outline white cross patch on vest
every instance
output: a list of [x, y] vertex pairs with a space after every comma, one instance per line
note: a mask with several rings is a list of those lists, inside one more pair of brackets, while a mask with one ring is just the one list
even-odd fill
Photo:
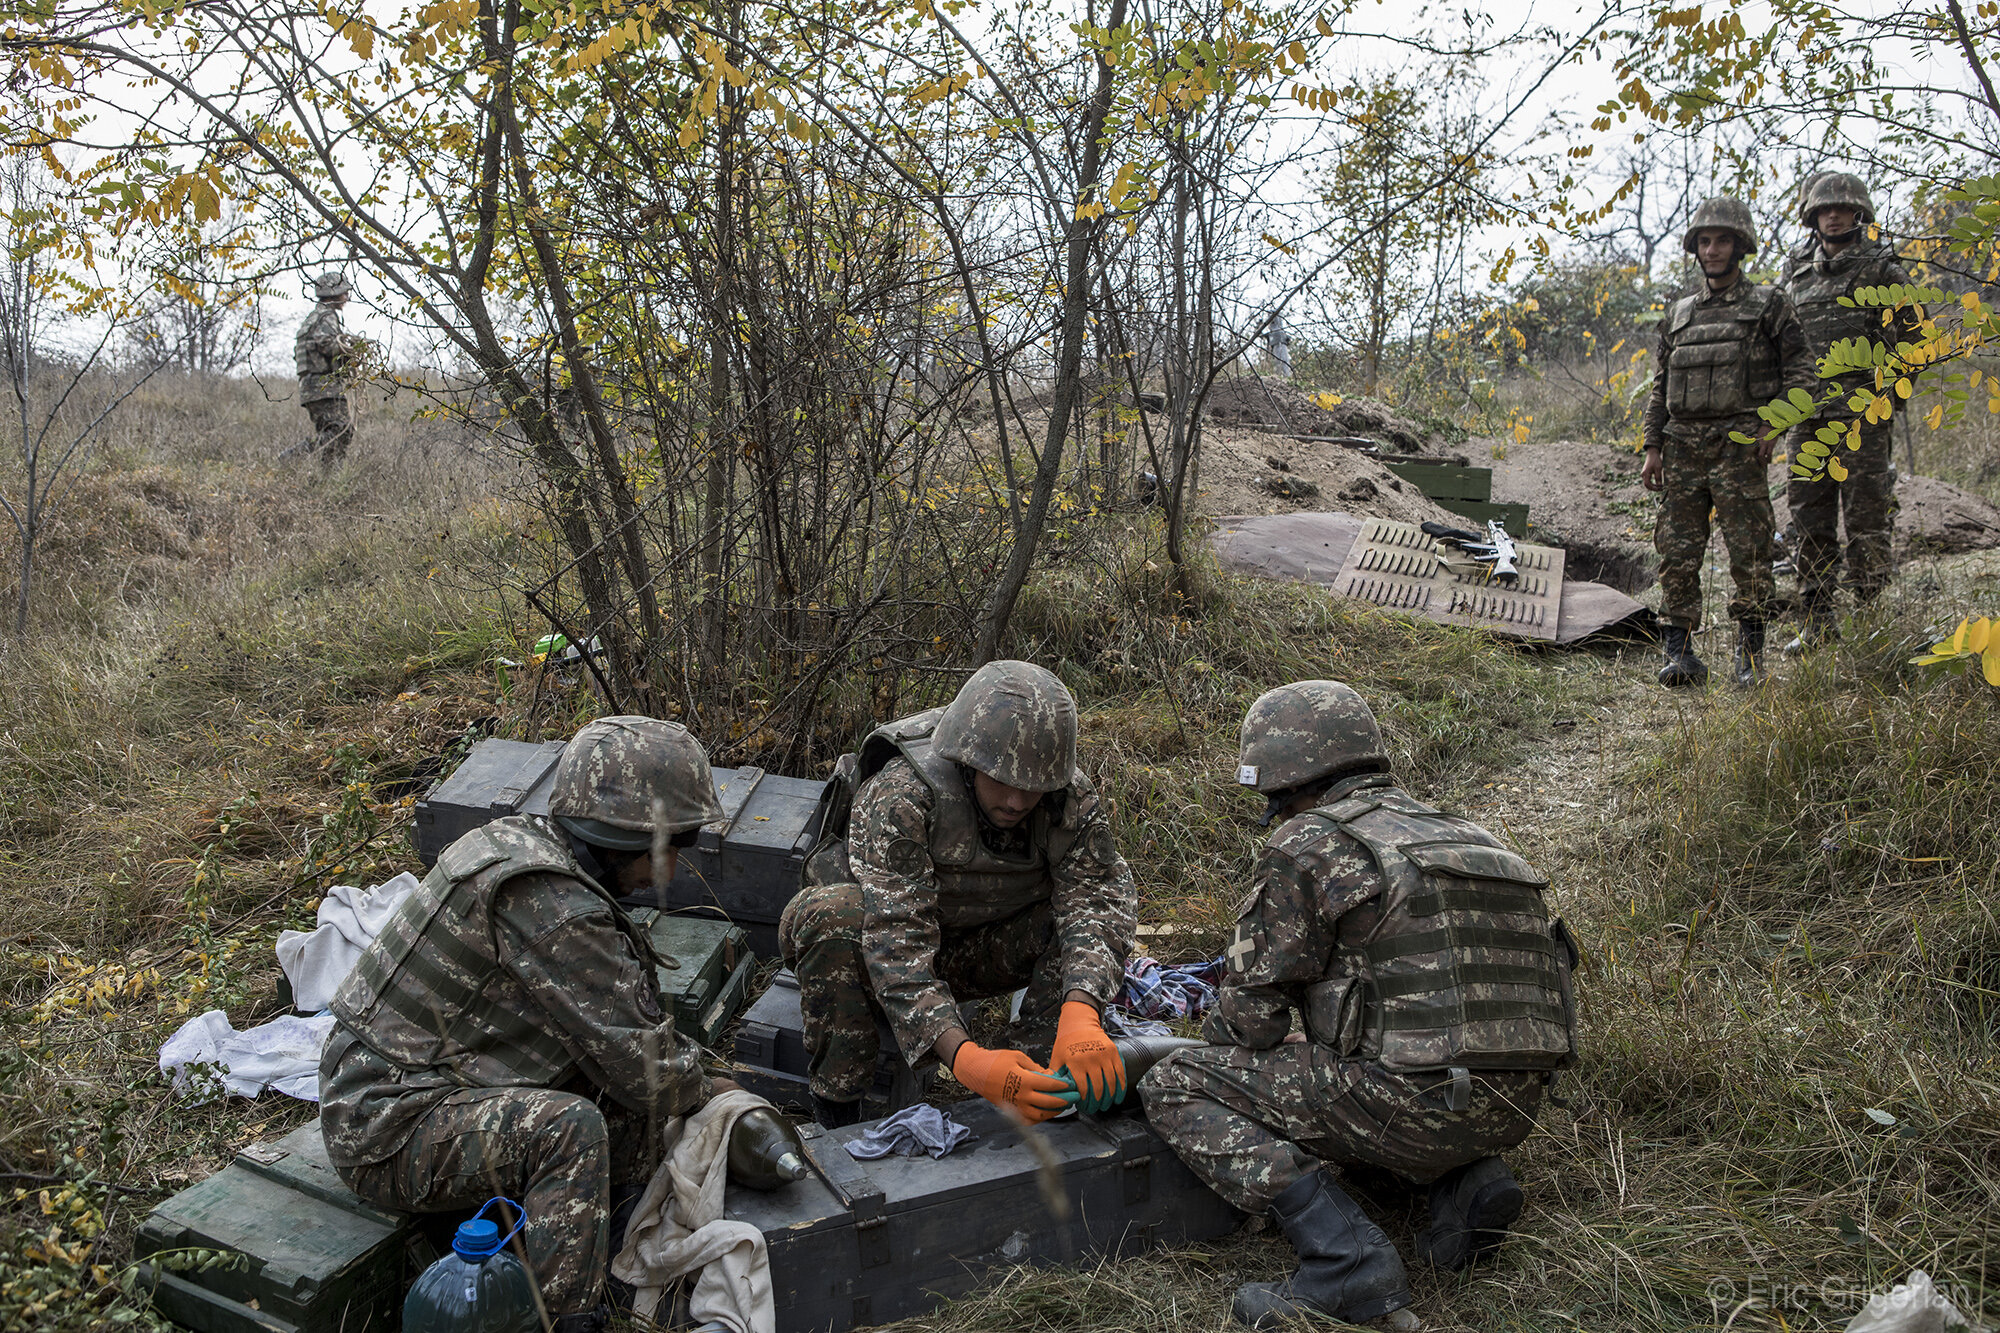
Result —
[[1239, 922], [1235, 928], [1231, 943], [1225, 952], [1230, 971], [1234, 973], [1246, 973], [1258, 949], [1257, 937], [1259, 933], [1246, 923]]

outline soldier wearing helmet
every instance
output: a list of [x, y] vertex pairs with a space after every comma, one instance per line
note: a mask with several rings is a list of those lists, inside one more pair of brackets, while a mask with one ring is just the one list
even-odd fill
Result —
[[1499, 1155], [1528, 1136], [1550, 1080], [1573, 1057], [1569, 938], [1544, 901], [1547, 880], [1485, 830], [1419, 802], [1397, 786], [1371, 709], [1345, 684], [1317, 679], [1271, 689], [1252, 705], [1243, 723], [1236, 781], [1266, 799], [1264, 821], [1282, 820], [1262, 850], [1226, 954], [1228, 972], [1203, 1034], [1212, 1045], [1172, 1053], [1139, 1083], [1149, 1120], [1197, 1175], [1239, 1209], [1273, 1217], [1301, 1259], [1287, 1282], [1245, 1284], [1234, 1298], [1235, 1318], [1257, 1328], [1315, 1314], [1357, 1324], [1384, 1318], [1412, 1301], [1404, 1261], [1386, 1235], [1342, 1189], [1329, 1166], [1365, 1164], [1428, 1190], [1429, 1225], [1417, 1238], [1418, 1255], [1443, 1270], [1459, 1272], [1497, 1247], [1522, 1208], [1522, 1193]]
[[570, 741], [558, 763], [548, 815], [499, 818], [453, 842], [419, 886], [397, 906], [337, 992], [331, 1007], [337, 1022], [321, 1059], [322, 1130], [333, 1167], [357, 1194], [390, 1210], [424, 1212], [469, 1209], [498, 1193], [523, 1204], [522, 1242], [557, 1333], [601, 1329], [613, 1191], [633, 1200], [653, 1168], [649, 1128], [692, 1110], [730, 1083], [705, 1078], [696, 1046], [678, 1033], [660, 997], [650, 942], [615, 900], [673, 873], [678, 850], [721, 813], [705, 751], [680, 725], [642, 717], [611, 717], [588, 724]]
[[[886, 724], [839, 767], [854, 791], [851, 815], [808, 860], [806, 886], [789, 904], [780, 923], [780, 951], [799, 978], [814, 1116], [829, 1127], [855, 1122], [879, 1057], [879, 1014], [904, 1060], [917, 1069], [936, 1059], [970, 1090], [1038, 1122], [1079, 1101], [1099, 1110], [1123, 1093], [1124, 1071], [1099, 1015], [1120, 990], [1136, 924], [1136, 892], [1096, 792], [1075, 763], [1077, 708], [1055, 675], [1026, 661], [998, 661], [975, 671], [949, 705]], [[960, 1002], [1005, 994], [1026, 986], [1015, 1044], [1040, 1046], [1055, 1020], [1052, 1056], [1045, 1067], [1022, 1048], [985, 1048], [970, 1041]]]
[[304, 455], [316, 455], [324, 468], [342, 460], [354, 434], [354, 423], [344, 389], [357, 345], [344, 331], [340, 312], [352, 297], [352, 284], [337, 270], [326, 270], [313, 281], [317, 305], [298, 330], [295, 340], [295, 362], [301, 406], [307, 411], [314, 430], [312, 437], [283, 451], [281, 458], [288, 460]]
[[[1816, 394], [1833, 393], [1821, 414], [1795, 428], [1788, 442], [1793, 451], [1828, 425], [1837, 428], [1859, 448], [1835, 447], [1833, 453], [1847, 476], [1839, 480], [1829, 470], [1816, 479], [1790, 478], [1788, 496], [1802, 616], [1801, 632], [1783, 650], [1795, 654], [1836, 635], [1834, 616], [1841, 562], [1840, 532], [1844, 520], [1846, 577], [1858, 603], [1873, 599], [1891, 578], [1895, 474], [1891, 463], [1892, 419], [1859, 422], [1858, 442], [1850, 429], [1857, 420], [1846, 400], [1865, 384], [1852, 377], [1813, 385]], [[1912, 283], [1911, 276], [1890, 244], [1868, 234], [1877, 217], [1864, 182], [1852, 174], [1827, 171], [1813, 176], [1802, 191], [1799, 221], [1809, 235], [1787, 255], [1783, 283], [1797, 310], [1811, 358], [1824, 358], [1837, 341], [1859, 338], [1892, 346], [1914, 335], [1914, 312], [1899, 308], [1885, 321], [1883, 308], [1843, 305], [1860, 288]]]
[[1644, 418], [1642, 484], [1664, 496], [1654, 538], [1659, 553], [1664, 662], [1657, 679], [1667, 687], [1701, 685], [1709, 672], [1693, 649], [1692, 636], [1701, 626], [1701, 565], [1710, 540], [1712, 511], [1728, 550], [1735, 594], [1727, 611], [1737, 625], [1735, 679], [1746, 687], [1761, 678], [1766, 622], [1777, 601], [1772, 559], [1775, 526], [1766, 473], [1774, 446], [1755, 410], [1792, 389], [1811, 386], [1813, 369], [1791, 301], [1775, 287], [1751, 282], [1743, 273], [1740, 261], [1758, 250], [1754, 221], [1743, 201], [1725, 195], [1705, 201], [1690, 219], [1682, 244], [1702, 270], [1693, 290], [1670, 303], [1662, 320], [1653, 384]]

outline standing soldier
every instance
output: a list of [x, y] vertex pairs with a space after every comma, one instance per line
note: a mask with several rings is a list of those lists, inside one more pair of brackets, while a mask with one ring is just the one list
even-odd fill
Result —
[[[1349, 686], [1318, 679], [1272, 689], [1254, 703], [1243, 721], [1237, 781], [1267, 797], [1264, 822], [1284, 818], [1259, 855], [1253, 887], [1240, 904], [1219, 1002], [1203, 1030], [1211, 1046], [1173, 1052], [1139, 1084], [1149, 1120], [1195, 1173], [1237, 1208], [1274, 1217], [1301, 1260], [1290, 1280], [1240, 1287], [1233, 1306], [1236, 1319], [1259, 1328], [1313, 1313], [1356, 1324], [1384, 1317], [1412, 1300], [1402, 1256], [1322, 1163], [1367, 1164], [1428, 1187], [1429, 1226], [1416, 1241], [1420, 1255], [1442, 1270], [1458, 1272], [1497, 1247], [1522, 1210], [1522, 1191], [1498, 1155], [1527, 1138], [1554, 1072], [1572, 1059], [1571, 944], [1543, 900], [1547, 881], [1484, 829], [1418, 802], [1397, 786], [1371, 709]], [[1292, 1031], [1292, 1010], [1302, 1014], [1304, 1032]]]
[[[855, 797], [846, 837], [823, 846], [808, 862], [805, 887], [787, 907], [780, 924], [780, 951], [799, 979], [814, 1117], [829, 1127], [857, 1122], [879, 1053], [878, 1013], [913, 1069], [935, 1058], [971, 1091], [1039, 1122], [1081, 1098], [1087, 1109], [1102, 1109], [1124, 1091], [1123, 1064], [1101, 1025], [1101, 1010], [1119, 994], [1136, 927], [1136, 890], [1094, 789], [1075, 763], [1076, 709], [1069, 692], [1050, 671], [1022, 661], [998, 661], [975, 671], [949, 705], [884, 725], [866, 738], [854, 769]], [[985, 1049], [970, 1041], [960, 1001], [1003, 995], [1025, 985], [1020, 1041], [1047, 1042], [1047, 1020], [1056, 1019], [1051, 1071], [1067, 1071], [1077, 1091], [1020, 1049]]]
[[[1751, 685], [1760, 676], [1766, 621], [1776, 599], [1772, 549], [1775, 527], [1767, 473], [1773, 446], [1754, 410], [1793, 388], [1812, 384], [1812, 367], [1790, 300], [1776, 288], [1751, 282], [1742, 273], [1741, 260], [1757, 251], [1754, 223], [1745, 203], [1725, 195], [1702, 203], [1684, 234], [1683, 249], [1696, 257], [1703, 276], [1698, 288], [1670, 305], [1662, 322], [1653, 386], [1644, 417], [1642, 482], [1648, 490], [1666, 493], [1654, 536], [1659, 554], [1664, 657], [1658, 680], [1668, 688], [1703, 684], [1709, 672], [1693, 650], [1691, 637], [1701, 624], [1701, 564], [1710, 539], [1712, 509], [1729, 553], [1734, 590], [1728, 613], [1737, 623], [1736, 680]], [[1752, 436], [1754, 443], [1736, 443], [1732, 434]]]
[[643, 717], [612, 717], [583, 727], [559, 759], [546, 817], [523, 815], [499, 819], [454, 841], [419, 887], [399, 905], [334, 996], [335, 1027], [321, 1058], [322, 1130], [331, 1163], [357, 1195], [391, 1210], [423, 1212], [469, 1209], [496, 1194], [520, 1201], [526, 1218], [522, 1244], [555, 1333], [601, 1330], [607, 1313], [600, 1299], [610, 1242], [610, 1192], [643, 1183], [652, 1170], [652, 1127], [693, 1110], [730, 1083], [705, 1077], [696, 1046], [678, 1033], [659, 993], [651, 944], [614, 900], [673, 874], [676, 852], [721, 813], [706, 754], [682, 726]]
[[311, 420], [315, 436], [283, 452], [286, 459], [314, 453], [327, 468], [341, 460], [353, 438], [354, 428], [350, 406], [344, 392], [353, 352], [353, 341], [343, 330], [340, 312], [351, 298], [352, 286], [342, 273], [330, 269], [317, 277], [314, 284], [318, 304], [299, 329], [295, 341], [295, 362], [301, 403]]
[[[1858, 604], [1872, 600], [1892, 577], [1893, 492], [1892, 417], [1879, 422], [1859, 422], [1859, 450], [1833, 449], [1848, 476], [1837, 481], [1828, 471], [1811, 480], [1792, 476], [1788, 488], [1802, 611], [1800, 634], [1783, 648], [1792, 655], [1836, 635], [1833, 615], [1841, 554], [1838, 529], [1846, 524], [1846, 577]], [[1894, 345], [1913, 333], [1911, 315], [1899, 311], [1886, 328], [1882, 309], [1842, 305], [1858, 288], [1912, 283], [1910, 275], [1889, 243], [1865, 235], [1876, 215], [1864, 183], [1851, 173], [1826, 172], [1813, 177], [1803, 192], [1799, 221], [1811, 234], [1788, 255], [1785, 280], [1813, 359], [1824, 358], [1837, 340], [1858, 338]], [[1845, 403], [1863, 384], [1853, 376], [1818, 386], [1834, 393], [1822, 414], [1797, 426], [1788, 442], [1793, 454], [1823, 426], [1834, 425], [1846, 433], [1855, 419]]]

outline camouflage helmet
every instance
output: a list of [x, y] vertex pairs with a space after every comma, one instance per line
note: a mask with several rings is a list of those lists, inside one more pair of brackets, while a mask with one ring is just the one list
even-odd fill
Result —
[[1278, 687], [1261, 695], [1246, 712], [1241, 731], [1237, 783], [1272, 798], [1263, 818], [1266, 824], [1297, 788], [1334, 773], [1370, 765], [1386, 771], [1390, 763], [1373, 712], [1357, 692], [1343, 683], [1327, 680], [1309, 680]]
[[1857, 176], [1850, 173], [1827, 171], [1819, 173], [1809, 180], [1802, 194], [1799, 217], [1800, 225], [1809, 229], [1814, 228], [1816, 215], [1821, 208], [1836, 205], [1850, 207], [1856, 211], [1859, 224], [1865, 226], [1875, 222], [1875, 211], [1865, 183]]
[[1756, 254], [1758, 246], [1754, 219], [1747, 205], [1737, 197], [1725, 195], [1709, 198], [1697, 208], [1684, 232], [1683, 245], [1685, 253], [1694, 254], [1696, 249], [1696, 235], [1701, 229], [1720, 228], [1733, 231], [1742, 243], [1741, 255]]
[[981, 667], [963, 685], [951, 703], [944, 708], [933, 733], [934, 750], [943, 757], [968, 766], [1005, 785], [1032, 792], [1050, 792], [1069, 786], [1075, 772], [1077, 716], [1074, 700], [1060, 680], [1045, 668], [1019, 660], [1000, 660]]
[[590, 845], [637, 852], [653, 845], [656, 808], [663, 813], [661, 831], [671, 835], [691, 830], [723, 817], [708, 758], [701, 745], [681, 724], [640, 716], [616, 716], [589, 722], [567, 745], [558, 762], [549, 803], [550, 814], [561, 826]]
[[339, 270], [326, 270], [313, 279], [316, 298], [321, 301], [327, 301], [350, 295], [353, 289], [349, 280]]

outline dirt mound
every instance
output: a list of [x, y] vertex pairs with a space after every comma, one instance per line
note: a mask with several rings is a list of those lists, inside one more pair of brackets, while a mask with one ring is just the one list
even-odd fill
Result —
[[1396, 412], [1386, 404], [1367, 398], [1348, 398], [1329, 407], [1322, 407], [1311, 395], [1283, 380], [1247, 377], [1217, 382], [1204, 408], [1208, 420], [1220, 425], [1312, 436], [1351, 436], [1369, 439], [1393, 452], [1416, 453], [1435, 452], [1438, 444], [1436, 432]]
[[1213, 515], [1281, 514], [1312, 511], [1338, 511], [1418, 523], [1428, 520], [1464, 522], [1422, 494], [1415, 485], [1393, 475], [1383, 465], [1353, 449], [1325, 443], [1308, 443], [1258, 431], [1210, 427], [1205, 432], [1197, 509]]
[[[1624, 448], [1572, 441], [1552, 440], [1509, 445], [1504, 458], [1491, 459], [1493, 501], [1530, 505], [1530, 539], [1565, 546], [1567, 577], [1602, 582], [1631, 594], [1653, 584], [1658, 566], [1651, 537], [1658, 502], [1638, 484], [1641, 457]], [[1472, 441], [1466, 447], [1485, 465], [1490, 451]]]
[[1977, 496], [1933, 477], [1909, 476], [1898, 479], [1897, 496], [1901, 506], [1896, 530], [1899, 552], [1906, 554], [1951, 554], [2000, 547], [2000, 509]]
[[[1564, 545], [1571, 577], [1595, 579], [1630, 593], [1652, 585], [1658, 568], [1651, 535], [1659, 502], [1637, 483], [1641, 457], [1626, 447], [1558, 440], [1513, 445], [1493, 465], [1493, 499], [1531, 505], [1531, 537]], [[1898, 481], [1899, 512], [1896, 528], [1897, 555], [1946, 554], [2000, 547], [2000, 508], [1935, 477], [1905, 476]], [[1779, 525], [1788, 521], [1783, 489], [1789, 474], [1784, 464], [1773, 464], [1770, 478]], [[1474, 441], [1467, 451], [1483, 454]]]

